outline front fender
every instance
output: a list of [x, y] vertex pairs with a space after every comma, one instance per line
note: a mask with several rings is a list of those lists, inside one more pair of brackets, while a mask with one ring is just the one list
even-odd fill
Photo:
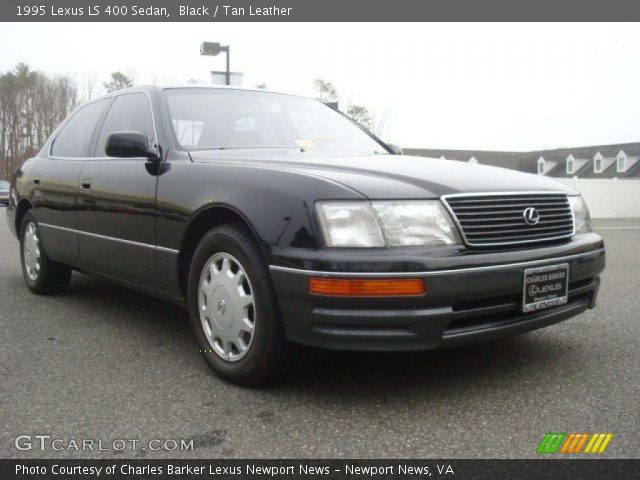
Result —
[[364, 198], [360, 193], [339, 183], [309, 174], [253, 166], [207, 163], [176, 162], [159, 177], [157, 196], [158, 219], [157, 228], [157, 244], [162, 247], [179, 250], [189, 224], [202, 209], [220, 205], [228, 206], [247, 220], [262, 243], [268, 247], [268, 253], [274, 247], [281, 249], [291, 248], [316, 249], [320, 247], [318, 229], [314, 214], [314, 203], [320, 199], [359, 199]]
[[253, 230], [270, 264], [279, 263], [288, 258], [302, 258], [305, 252], [322, 249], [319, 230], [314, 213], [315, 202], [320, 199], [364, 199], [363, 195], [344, 185], [312, 174], [237, 164], [208, 162], [195, 163], [183, 161], [170, 163], [158, 177], [156, 243], [158, 247], [159, 276], [165, 275], [170, 271], [179, 271], [178, 259], [191, 224], [200, 212], [206, 209], [223, 206], [236, 212]]

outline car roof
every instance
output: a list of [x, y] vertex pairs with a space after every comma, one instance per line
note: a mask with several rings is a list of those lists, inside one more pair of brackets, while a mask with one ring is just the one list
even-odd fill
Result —
[[267, 89], [236, 86], [218, 85], [183, 84], [153, 85], [149, 84], [145, 85], [135, 86], [130, 88], [118, 90], [107, 94], [93, 100], [94, 101], [112, 97], [123, 94], [144, 91], [148, 92], [152, 91], [156, 91], [176, 89], [199, 89], [222, 90], [235, 90], [251, 92], [260, 92], [277, 94], [309, 99], [311, 98], [301, 95]]

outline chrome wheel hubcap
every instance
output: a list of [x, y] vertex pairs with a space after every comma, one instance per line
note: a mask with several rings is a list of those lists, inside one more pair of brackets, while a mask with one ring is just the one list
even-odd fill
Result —
[[25, 229], [23, 244], [23, 249], [24, 263], [28, 278], [33, 282], [37, 279], [40, 272], [41, 265], [40, 260], [40, 243], [36, 228], [34, 223], [30, 222]]
[[222, 252], [214, 255], [206, 263], [200, 277], [198, 293], [199, 314], [204, 333], [207, 338], [213, 352], [226, 361], [237, 361], [243, 358], [248, 352], [253, 340], [255, 325], [255, 306], [252, 286], [244, 269], [236, 258], [227, 253]]

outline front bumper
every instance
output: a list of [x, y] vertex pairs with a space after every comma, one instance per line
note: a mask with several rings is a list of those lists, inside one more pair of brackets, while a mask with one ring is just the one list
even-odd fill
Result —
[[[522, 333], [565, 320], [595, 306], [600, 274], [605, 267], [605, 251], [601, 242], [592, 250], [546, 258], [531, 258], [525, 261], [468, 266], [463, 268], [429, 270], [420, 272], [386, 273], [364, 273], [308, 270], [271, 265], [271, 274], [278, 296], [288, 338], [292, 341], [329, 349], [399, 351], [421, 350], [468, 343]], [[311, 276], [329, 277], [356, 276], [360, 278], [400, 277], [423, 278], [426, 288], [426, 295], [418, 297], [386, 298], [327, 297], [310, 295], [307, 290], [308, 280]], [[524, 269], [534, 266], [568, 263], [570, 268], [568, 304], [536, 312], [522, 313], [522, 290]]]

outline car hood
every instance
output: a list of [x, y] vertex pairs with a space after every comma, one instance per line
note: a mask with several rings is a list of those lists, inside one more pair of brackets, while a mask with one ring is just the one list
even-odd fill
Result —
[[575, 190], [549, 178], [508, 169], [457, 161], [399, 155], [375, 155], [328, 157], [315, 156], [309, 152], [300, 152], [294, 149], [240, 149], [234, 150], [191, 151], [194, 162], [214, 162], [233, 163], [265, 169], [296, 171], [302, 174], [318, 176], [347, 186], [372, 199], [413, 198], [436, 198], [446, 194], [478, 192], [549, 191], [576, 194]]

